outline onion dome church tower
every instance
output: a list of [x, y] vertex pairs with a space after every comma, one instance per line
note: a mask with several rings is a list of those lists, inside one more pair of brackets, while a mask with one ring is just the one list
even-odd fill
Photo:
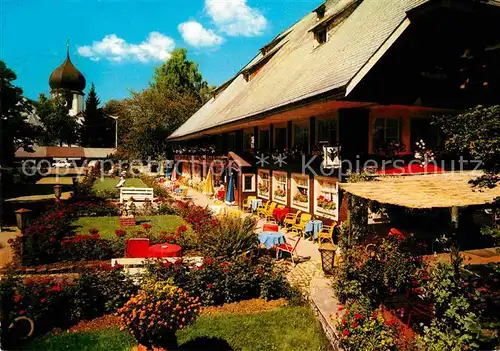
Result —
[[51, 97], [61, 94], [65, 96], [70, 115], [75, 116], [82, 112], [84, 107], [84, 95], [83, 91], [86, 85], [86, 80], [82, 73], [75, 67], [71, 61], [69, 53], [69, 42], [67, 45], [67, 51], [66, 60], [52, 72], [49, 79], [49, 83], [51, 90]]

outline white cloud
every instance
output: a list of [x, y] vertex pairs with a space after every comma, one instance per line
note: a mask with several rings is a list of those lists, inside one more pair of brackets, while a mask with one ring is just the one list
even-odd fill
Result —
[[260, 35], [267, 28], [267, 20], [258, 9], [252, 8], [247, 5], [245, 0], [205, 0], [206, 11], [220, 30], [231, 36], [253, 36]]
[[215, 31], [209, 29], [205, 29], [201, 24], [195, 21], [188, 21], [190, 22], [185, 22], [178, 25], [178, 29], [182, 36], [185, 41], [192, 46], [197, 47], [210, 47], [219, 45], [225, 40], [220, 36], [213, 32]]
[[150, 32], [147, 39], [139, 44], [132, 44], [128, 43], [123, 39], [114, 34], [107, 35], [100, 41], [95, 41], [90, 45], [82, 46], [78, 47], [78, 53], [82, 56], [88, 57], [92, 60], [97, 61], [104, 58], [110, 61], [119, 62], [123, 60], [137, 60], [145, 63], [151, 61], [164, 61], [170, 57], [170, 53], [175, 48], [175, 43], [173, 39], [158, 32]]

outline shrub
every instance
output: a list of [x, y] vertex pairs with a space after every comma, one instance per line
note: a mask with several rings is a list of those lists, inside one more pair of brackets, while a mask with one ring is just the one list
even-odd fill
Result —
[[340, 335], [340, 346], [345, 350], [365, 350], [369, 351], [378, 350], [396, 350], [396, 343], [397, 325], [395, 321], [385, 319], [381, 310], [372, 310], [367, 300], [356, 300], [352, 299], [348, 301], [346, 306], [340, 306], [339, 308], [337, 328]]
[[242, 218], [234, 216], [225, 216], [209, 231], [199, 233], [199, 240], [200, 248], [205, 255], [210, 255], [216, 257], [233, 257], [253, 249], [257, 248], [258, 244], [257, 236], [255, 234], [255, 220], [250, 217]]
[[146, 266], [146, 278], [161, 281], [172, 279], [176, 285], [184, 289], [193, 296], [199, 296], [203, 305], [215, 305], [255, 298], [276, 299], [291, 296], [293, 292], [286, 280], [283, 271], [275, 268], [270, 258], [265, 257], [252, 260], [241, 257], [237, 257], [226, 260], [206, 258], [201, 266], [197, 267], [188, 265], [179, 260], [174, 263], [158, 261], [150, 261]]
[[176, 212], [179, 216], [183, 218], [186, 222], [190, 224], [194, 231], [198, 233], [203, 233], [211, 231], [217, 224], [218, 222], [212, 215], [210, 210], [206, 206], [205, 208], [188, 202], [177, 201], [175, 204]]
[[481, 336], [481, 327], [478, 315], [473, 302], [479, 300], [479, 293], [473, 286], [465, 281], [462, 271], [461, 259], [458, 259], [456, 268], [450, 263], [439, 262], [435, 268], [431, 270], [429, 280], [424, 283], [422, 287], [427, 298], [433, 303], [435, 316], [430, 325], [424, 327], [424, 334], [420, 341], [425, 349], [432, 350], [441, 350], [445, 349], [454, 350], [459, 350], [479, 347], [478, 342]]
[[142, 286], [142, 290], [128, 301], [117, 313], [120, 318], [121, 326], [122, 330], [126, 328], [130, 330], [138, 342], [147, 346], [176, 344], [175, 339], [175, 332], [194, 322], [199, 312], [200, 305], [199, 299], [188, 295], [184, 290], [173, 285], [172, 282], [148, 281]]
[[101, 238], [97, 232], [93, 234], [78, 234], [72, 237], [65, 238], [61, 242], [62, 249], [59, 255], [61, 259], [72, 261], [89, 260], [103, 260], [113, 257], [114, 251], [110, 240]]

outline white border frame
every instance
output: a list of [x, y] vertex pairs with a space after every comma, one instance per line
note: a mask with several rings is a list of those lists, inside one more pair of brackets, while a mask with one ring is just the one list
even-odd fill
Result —
[[[255, 174], [251, 173], [243, 173], [242, 176], [242, 192], [255, 192], [256, 190], [256, 180], [257, 176]], [[251, 177], [252, 179], [252, 187], [250, 190], [246, 190], [245, 187], [245, 177]]]
[[[290, 190], [290, 207], [309, 213], [311, 213], [311, 204], [310, 197], [311, 192], [310, 185], [310, 179], [309, 175], [300, 173], [292, 173], [291, 175]], [[297, 184], [295, 180], [295, 178], [300, 178], [305, 179], [307, 180], [308, 188], [307, 186], [308, 192], [308, 200], [307, 207], [304, 207], [299, 205], [295, 205], [293, 199], [294, 196], [296, 192], [295, 189], [297, 188]]]

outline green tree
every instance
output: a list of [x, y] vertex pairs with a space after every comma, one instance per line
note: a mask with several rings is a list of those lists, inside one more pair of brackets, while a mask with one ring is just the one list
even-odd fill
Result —
[[17, 78], [16, 74], [6, 66], [5, 62], [0, 60], [0, 87], [1, 103], [0, 107], [1, 111], [0, 126], [0, 165], [9, 164], [14, 159], [14, 155], [17, 150], [22, 147], [28, 152], [36, 140], [38, 133], [38, 129], [27, 122], [27, 116], [33, 112], [33, 107], [30, 101], [23, 97], [23, 93], [22, 89], [12, 84]]
[[80, 127], [75, 117], [68, 114], [68, 110], [67, 102], [64, 96], [59, 94], [49, 100], [44, 94], [40, 94], [39, 100], [36, 104], [37, 113], [43, 124], [44, 131], [41, 139], [44, 145], [57, 145], [62, 146], [64, 143], [68, 145], [76, 144], [79, 140]]
[[211, 92], [215, 87], [210, 87], [201, 74], [198, 69], [198, 65], [192, 61], [187, 59], [187, 50], [184, 48], [178, 48], [173, 51], [170, 57], [166, 62], [155, 68], [153, 80], [151, 84], [151, 88], [162, 90], [167, 89], [172, 89], [181, 93], [192, 94], [202, 103], [203, 103], [209, 99]]
[[107, 133], [109, 128], [110, 123], [106, 121], [104, 114], [103, 109], [99, 107], [100, 101], [96, 93], [94, 83], [92, 83], [86, 99], [83, 124], [82, 127], [82, 145], [92, 147], [101, 147], [106, 146]]
[[457, 115], [449, 115], [436, 117], [435, 122], [441, 129], [444, 133], [446, 137], [446, 142], [445, 146], [447, 151], [456, 155], [460, 155], [469, 160], [476, 160], [482, 162], [482, 167], [486, 173], [485, 175], [472, 181], [475, 185], [494, 187], [500, 180], [499, 174], [500, 170], [500, 105], [488, 107], [480, 106], [475, 107]]

